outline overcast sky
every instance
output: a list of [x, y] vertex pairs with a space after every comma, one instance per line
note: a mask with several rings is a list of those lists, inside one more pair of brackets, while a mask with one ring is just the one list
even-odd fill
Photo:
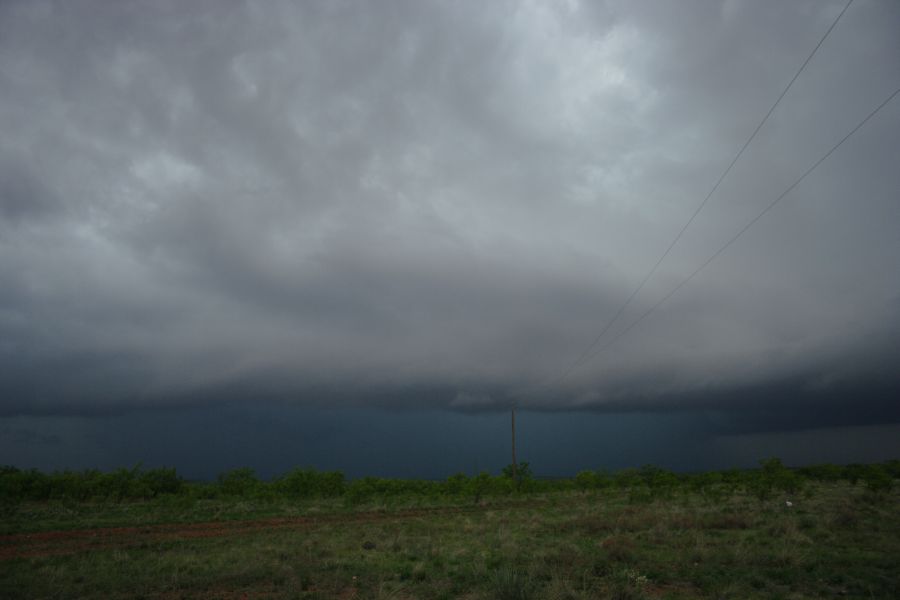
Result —
[[[766, 406], [770, 429], [781, 429], [769, 408], [782, 407], [791, 423], [871, 425], [900, 422], [900, 98], [893, 100], [710, 266], [608, 349], [565, 374], [654, 265], [845, 5], [842, 1], [614, 2], [27, 2], [0, 3], [0, 413], [6, 417], [119, 414], [164, 407], [283, 403], [299, 406], [479, 410], [503, 408], [680, 411]], [[900, 85], [900, 2], [857, 0], [850, 7], [717, 192], [601, 343], [613, 338], [705, 261]]]

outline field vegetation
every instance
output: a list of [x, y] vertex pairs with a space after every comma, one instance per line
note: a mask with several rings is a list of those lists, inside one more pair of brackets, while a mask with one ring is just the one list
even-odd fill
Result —
[[653, 466], [610, 473], [586, 470], [569, 479], [537, 479], [523, 462], [514, 481], [509, 468], [502, 475], [454, 475], [442, 481], [403, 480], [368, 477], [349, 481], [341, 473], [298, 469], [264, 482], [250, 469], [229, 470], [213, 482], [187, 482], [172, 469], [40, 473], [7, 467], [0, 471], [0, 598], [466, 598], [470, 599], [693, 598], [900, 598], [900, 514], [896, 481], [900, 474], [900, 460], [876, 465], [824, 465], [792, 469], [771, 458], [756, 469], [679, 475]]

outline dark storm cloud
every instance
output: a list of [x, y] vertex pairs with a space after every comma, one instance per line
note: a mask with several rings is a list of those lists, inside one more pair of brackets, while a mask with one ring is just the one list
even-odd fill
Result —
[[[212, 479], [227, 469], [250, 466], [267, 479], [299, 466], [343, 470], [349, 477], [374, 476], [443, 478], [455, 473], [498, 472], [508, 461], [509, 414], [484, 412], [471, 415], [431, 410], [326, 409], [292, 406], [281, 407], [220, 403], [213, 406], [136, 410], [120, 415], [12, 417], [0, 432], [0, 457], [23, 468], [61, 469], [177, 466], [179, 473], [189, 478]], [[654, 464], [681, 471], [758, 466], [759, 459], [779, 455], [790, 465], [829, 462], [880, 461], [896, 457], [900, 451], [900, 425], [820, 427], [798, 431], [779, 429], [760, 432], [733, 429], [734, 414], [711, 411], [683, 411], [666, 413], [542, 412], [519, 411], [517, 421], [519, 456], [543, 476], [571, 476], [583, 469], [616, 469]]]
[[30, 160], [14, 156], [0, 157], [0, 214], [6, 222], [15, 223], [28, 219], [40, 218], [42, 215], [56, 213], [60, 208], [56, 195], [44, 187]]
[[[0, 9], [0, 411], [9, 414], [116, 412], [137, 406], [272, 400], [323, 406], [363, 404], [483, 410], [517, 402], [535, 408], [663, 409], [762, 402], [771, 388], [791, 407], [835, 389], [858, 391], [853, 401], [877, 407], [871, 420], [897, 418], [876, 390], [896, 389], [900, 310], [898, 178], [900, 107], [892, 103], [707, 271], [616, 345], [550, 388], [538, 385], [564, 371], [594, 337], [659, 256], [840, 10], [844, 3], [425, 3], [80, 3], [10, 2]], [[854, 4], [719, 192], [610, 334], [614, 335], [680, 281], [900, 84], [897, 3], [873, 1]]]

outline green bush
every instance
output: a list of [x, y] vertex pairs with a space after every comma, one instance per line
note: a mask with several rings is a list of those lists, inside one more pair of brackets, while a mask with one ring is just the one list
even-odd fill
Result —
[[862, 479], [867, 489], [874, 494], [882, 495], [891, 491], [894, 483], [894, 479], [886, 469], [880, 465], [868, 465], [862, 473]]
[[642, 502], [689, 491], [714, 502], [731, 496], [740, 488], [764, 501], [776, 494], [798, 494], [807, 480], [830, 481], [844, 479], [853, 484], [861, 481], [874, 496], [881, 497], [890, 492], [900, 471], [900, 461], [889, 461], [880, 465], [817, 465], [794, 469], [787, 468], [777, 457], [760, 461], [760, 469], [744, 470], [730, 469], [724, 471], [679, 475], [652, 465], [621, 470], [611, 475], [601, 471], [582, 470], [574, 478], [535, 479], [528, 462], [519, 463], [517, 471], [518, 481], [513, 481], [511, 464], [504, 468], [501, 475], [493, 476], [485, 472], [472, 477], [460, 472], [442, 481], [435, 481], [366, 477], [348, 482], [341, 471], [320, 471], [310, 468], [293, 469], [268, 483], [260, 480], [252, 468], [241, 468], [221, 473], [214, 482], [186, 483], [172, 467], [142, 470], [140, 465], [104, 473], [97, 470], [42, 472], [8, 466], [0, 467], [0, 501], [6, 505], [29, 501], [102, 501], [118, 502], [159, 498], [163, 496], [182, 496], [192, 500], [228, 497], [271, 499], [278, 497], [295, 499], [345, 497], [349, 503], [373, 499], [470, 497], [477, 502], [483, 498], [519, 494], [549, 493], [576, 489], [583, 491], [596, 490], [613, 486], [627, 493], [632, 502]]
[[447, 495], [458, 496], [467, 492], [469, 487], [468, 482], [468, 476], [464, 473], [460, 472], [450, 476], [446, 480], [444, 488]]
[[797, 469], [797, 473], [808, 479], [831, 482], [839, 481], [844, 476], [844, 469], [839, 466], [831, 464], [822, 464], [803, 467]]
[[485, 496], [492, 493], [495, 483], [489, 473], [483, 471], [474, 477], [467, 479], [466, 484], [466, 492], [472, 496], [474, 501], [478, 502]]
[[651, 465], [645, 465], [639, 471], [640, 477], [649, 490], [652, 497], [670, 497], [680, 486], [680, 480], [675, 474], [662, 468]]
[[900, 478], [900, 460], [889, 460], [882, 465], [885, 470], [891, 477], [895, 479]]
[[[520, 462], [516, 464], [515, 472], [517, 480], [522, 481], [533, 479], [533, 474], [529, 462]], [[509, 464], [501, 470], [502, 476], [509, 478], [513, 478], [513, 465]]]
[[341, 495], [344, 491], [345, 483], [343, 473], [339, 471], [327, 472], [320, 472], [310, 468], [308, 469], [294, 469], [274, 481], [273, 488], [276, 494], [294, 498], [325, 497], [332, 497]]
[[108, 473], [103, 473], [97, 470], [65, 471], [46, 474], [33, 470], [23, 471], [13, 467], [0, 467], [0, 499], [6, 502], [61, 500], [72, 500], [76, 501], [99, 500], [121, 501], [153, 498], [165, 494], [177, 494], [184, 490], [184, 482], [173, 469], [160, 468], [142, 472], [139, 465], [129, 469], [122, 468]]
[[858, 481], [862, 479], [866, 469], [865, 465], [857, 464], [848, 464], [843, 469], [843, 478], [850, 482], [852, 485], [856, 485]]
[[643, 483], [640, 473], [637, 469], [632, 468], [628, 468], [619, 471], [614, 474], [613, 479], [614, 484], [617, 488], [624, 489], [628, 489], [634, 487]]
[[143, 472], [140, 476], [141, 483], [144, 488], [149, 491], [151, 497], [155, 497], [163, 495], [179, 494], [184, 490], [185, 486], [184, 480], [178, 476], [175, 468], [158, 468]]
[[262, 484], [256, 476], [255, 471], [251, 468], [238, 468], [223, 473], [218, 476], [217, 480], [222, 494], [228, 496], [249, 497], [259, 492], [262, 488]]
[[594, 490], [598, 488], [598, 479], [595, 471], [585, 470], [578, 473], [575, 478], [576, 487], [580, 490], [585, 492], [590, 490]]
[[800, 475], [784, 466], [779, 458], [771, 458], [760, 461], [762, 467], [761, 480], [758, 484], [768, 487], [771, 490], [777, 490], [789, 494], [798, 494], [802, 489], [804, 482]]

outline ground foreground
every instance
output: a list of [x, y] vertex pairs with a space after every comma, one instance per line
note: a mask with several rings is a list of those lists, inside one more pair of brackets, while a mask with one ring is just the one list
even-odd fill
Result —
[[353, 506], [327, 500], [275, 505], [219, 500], [187, 506], [133, 503], [122, 506], [32, 504], [6, 511], [0, 545], [0, 598], [388, 598], [549, 599], [612, 598], [900, 598], [900, 512], [897, 492], [879, 495], [842, 483], [809, 484], [799, 496], [761, 498], [743, 494], [719, 497], [686, 493], [665, 497], [637, 497], [623, 490], [573, 491], [490, 500], [424, 505], [413, 500], [369, 503]]

